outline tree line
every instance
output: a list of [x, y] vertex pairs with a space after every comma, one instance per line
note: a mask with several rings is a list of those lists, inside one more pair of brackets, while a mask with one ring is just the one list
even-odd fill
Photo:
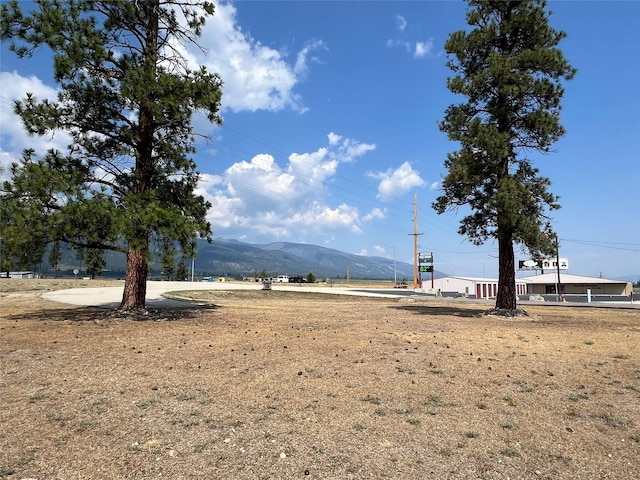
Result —
[[[197, 44], [207, 18], [215, 12], [214, 2], [198, 0], [56, 0], [39, 0], [30, 4], [13, 0], [0, 4], [0, 37], [19, 58], [29, 59], [41, 47], [52, 52], [53, 78], [58, 86], [57, 100], [39, 99], [29, 91], [13, 105], [29, 135], [49, 135], [64, 131], [72, 138], [66, 150], [39, 152], [28, 148], [10, 168], [0, 190], [0, 244], [3, 269], [33, 261], [41, 253], [32, 246], [65, 244], [99, 258], [100, 252], [115, 251], [126, 255], [125, 285], [119, 310], [144, 310], [149, 263], [155, 250], [163, 260], [194, 257], [196, 237], [211, 240], [211, 225], [205, 220], [210, 204], [194, 192], [200, 176], [193, 158], [196, 134], [190, 121], [194, 112], [202, 112], [213, 124], [221, 124], [222, 79], [202, 66], [190, 66], [183, 47]], [[553, 253], [555, 234], [550, 213], [560, 207], [559, 198], [549, 191], [550, 179], [541, 176], [528, 156], [530, 152], [552, 153], [552, 146], [565, 132], [560, 122], [562, 86], [576, 74], [558, 46], [566, 34], [550, 27], [546, 0], [468, 0], [467, 29], [451, 33], [445, 44], [451, 76], [445, 86], [461, 100], [447, 109], [439, 128], [459, 147], [444, 159], [446, 174], [433, 208], [440, 214], [468, 206], [471, 212], [460, 220], [459, 234], [477, 245], [496, 240], [499, 250], [499, 280], [496, 310], [516, 310], [514, 246], [518, 245], [533, 258]]]

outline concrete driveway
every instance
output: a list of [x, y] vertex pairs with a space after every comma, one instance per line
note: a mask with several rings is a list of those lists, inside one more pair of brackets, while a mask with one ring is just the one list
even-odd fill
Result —
[[[261, 283], [217, 282], [186, 282], [150, 281], [147, 284], [146, 306], [153, 308], [176, 306], [184, 306], [185, 302], [165, 298], [164, 294], [171, 292], [194, 290], [255, 290], [259, 291], [263, 288]], [[123, 291], [124, 281], [120, 286], [112, 287], [78, 288], [48, 292], [41, 296], [48, 300], [75, 305], [88, 306], [116, 307], [121, 303]], [[374, 289], [368, 291], [361, 288], [333, 287], [318, 286], [314, 285], [276, 283], [272, 284], [272, 290], [325, 293], [364, 296], [388, 297], [394, 293], [387, 290], [383, 293]]]

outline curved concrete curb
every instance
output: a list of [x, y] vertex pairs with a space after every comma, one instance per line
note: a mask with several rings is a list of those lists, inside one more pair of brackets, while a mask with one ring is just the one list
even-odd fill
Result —
[[[156, 308], [174, 306], [185, 306], [189, 302], [169, 299], [162, 296], [168, 292], [195, 290], [262, 290], [262, 285], [258, 283], [210, 282], [174, 282], [148, 281], [147, 286], [146, 302], [148, 307]], [[121, 302], [124, 285], [116, 287], [77, 288], [47, 292], [41, 296], [48, 300], [75, 305], [84, 306], [117, 307]], [[380, 297], [389, 298], [394, 293], [380, 293], [373, 290], [369, 292], [362, 289], [339, 287], [303, 286], [296, 284], [272, 284], [272, 291], [291, 291]]]

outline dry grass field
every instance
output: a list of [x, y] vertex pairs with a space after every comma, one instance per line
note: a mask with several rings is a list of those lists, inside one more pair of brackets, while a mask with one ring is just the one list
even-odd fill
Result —
[[[203, 305], [165, 311], [146, 321], [119, 318], [97, 308], [79, 308], [42, 300], [41, 293], [69, 285], [61, 280], [0, 280], [0, 478], [15, 479], [431, 479], [640, 479], [640, 310], [527, 306], [528, 317], [507, 318], [480, 315], [489, 306], [464, 300], [386, 299], [272, 291], [201, 291], [192, 293]], [[73, 287], [103, 283], [75, 281]]]

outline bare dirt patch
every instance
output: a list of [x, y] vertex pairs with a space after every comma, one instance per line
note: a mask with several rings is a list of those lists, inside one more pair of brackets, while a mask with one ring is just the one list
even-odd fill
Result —
[[228, 479], [365, 479], [498, 479], [511, 478], [534, 479], [640, 478], [640, 311], [630, 310], [527, 306], [528, 317], [507, 318], [479, 315], [488, 305], [457, 301], [367, 298], [277, 291], [198, 291], [190, 295], [206, 306], [191, 305], [145, 322], [111, 318], [101, 309], [72, 307], [42, 300], [40, 293], [66, 285], [52, 281], [0, 282], [0, 425], [0, 478], [73, 479], [213, 478]]

